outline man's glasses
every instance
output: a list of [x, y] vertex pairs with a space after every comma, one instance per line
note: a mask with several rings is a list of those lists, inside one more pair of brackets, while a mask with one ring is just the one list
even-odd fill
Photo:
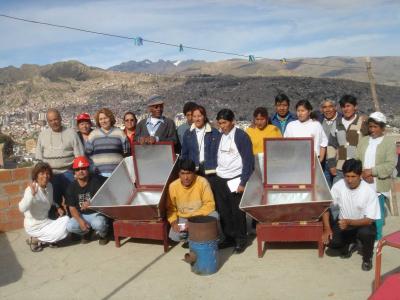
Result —
[[75, 168], [74, 171], [81, 171], [89, 169], [86, 167], [81, 167], [83, 168]]

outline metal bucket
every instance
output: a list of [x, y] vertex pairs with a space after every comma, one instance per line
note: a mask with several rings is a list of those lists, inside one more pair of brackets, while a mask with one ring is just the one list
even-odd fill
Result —
[[189, 218], [188, 231], [189, 229], [189, 244], [190, 252], [185, 255], [185, 261], [191, 264], [191, 271], [200, 275], [209, 275], [218, 271], [218, 238], [217, 219], [210, 216], [200, 216], [198, 217]]

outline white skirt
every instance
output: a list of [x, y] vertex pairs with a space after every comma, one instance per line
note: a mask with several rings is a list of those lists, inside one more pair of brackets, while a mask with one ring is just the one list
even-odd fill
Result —
[[26, 229], [27, 234], [38, 239], [43, 242], [52, 243], [59, 241], [63, 239], [68, 235], [67, 228], [67, 224], [69, 220], [69, 216], [64, 216], [54, 220], [48, 219], [44, 221], [39, 224], [32, 226], [25, 226], [25, 231]]

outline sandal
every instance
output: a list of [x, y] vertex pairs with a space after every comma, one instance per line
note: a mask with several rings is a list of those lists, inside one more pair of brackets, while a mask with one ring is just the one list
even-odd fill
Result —
[[33, 252], [39, 252], [43, 250], [43, 248], [40, 241], [38, 239], [31, 237], [27, 239], [26, 242], [30, 247], [30, 250]]

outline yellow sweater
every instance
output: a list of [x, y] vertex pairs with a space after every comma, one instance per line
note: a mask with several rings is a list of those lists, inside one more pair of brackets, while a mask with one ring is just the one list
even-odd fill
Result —
[[253, 148], [253, 154], [263, 153], [264, 149], [264, 147], [263, 142], [264, 138], [277, 138], [282, 137], [280, 130], [275, 126], [270, 124], [269, 124], [262, 130], [261, 130], [257, 128], [253, 128], [249, 127], [246, 131], [248, 135], [249, 135], [252, 142]]
[[167, 216], [169, 224], [175, 221], [179, 218], [177, 217], [189, 218], [195, 216], [205, 216], [216, 210], [215, 207], [214, 197], [210, 186], [208, 182], [204, 177], [197, 176], [191, 186], [187, 187], [183, 186], [179, 178], [170, 184], [169, 189], [167, 207]]

